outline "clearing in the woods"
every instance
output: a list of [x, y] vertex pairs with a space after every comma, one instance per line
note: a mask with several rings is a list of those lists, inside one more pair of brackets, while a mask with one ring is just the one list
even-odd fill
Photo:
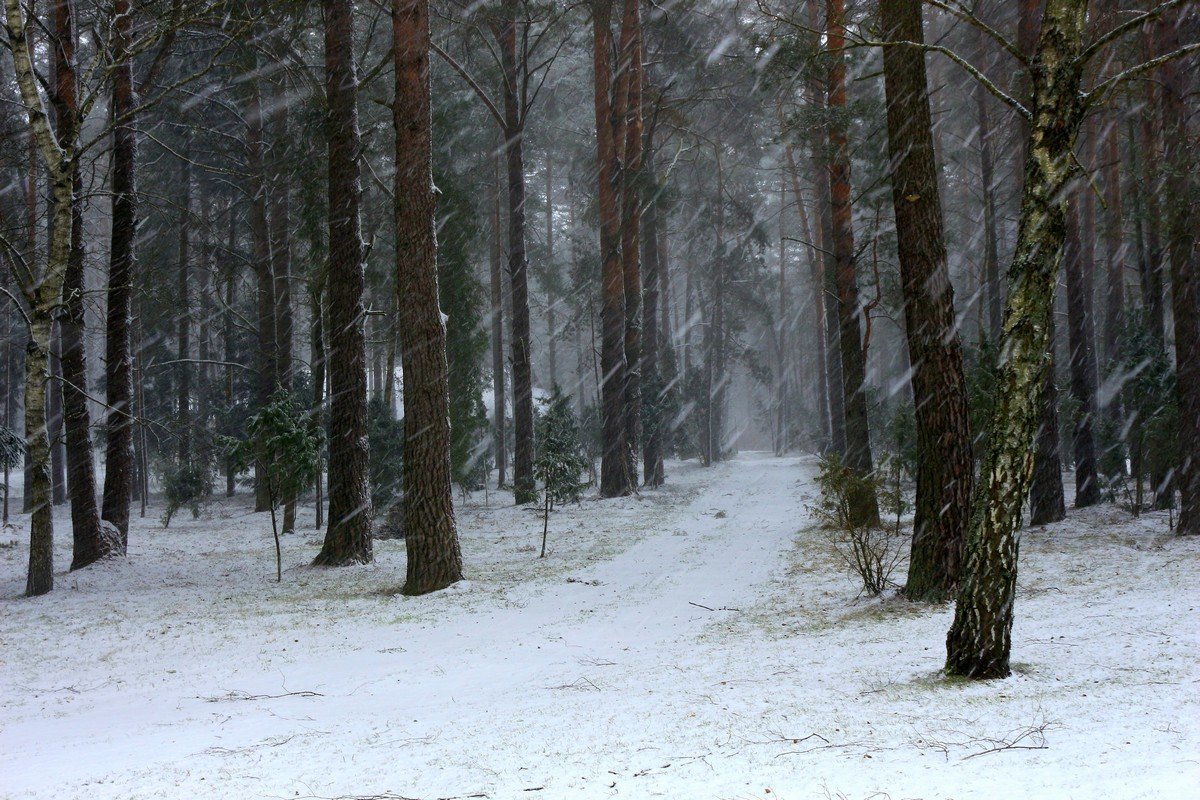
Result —
[[[711, 469], [669, 463], [669, 485], [625, 500], [587, 501], [552, 514], [548, 558], [539, 561], [540, 519], [504, 494], [477, 494], [458, 506], [467, 582], [431, 596], [403, 598], [404, 542], [377, 540], [374, 566], [319, 570], [308, 566], [321, 543], [309, 507], [301, 513], [301, 532], [283, 539], [284, 581], [276, 585], [268, 516], [250, 513], [249, 495], [213, 503], [200, 521], [183, 514], [165, 531], [152, 518], [134, 522], [128, 560], [57, 577], [60, 592], [23, 600], [26, 519], [18, 517], [0, 549], [0, 795], [15, 798], [253, 797], [722, 798], [1183, 798], [1200, 786], [1199, 540], [1171, 537], [1165, 513], [1132, 517], [1110, 505], [1071, 513], [1066, 523], [1024, 531], [1011, 679], [984, 683], [951, 682], [940, 674], [952, 609], [861, 597], [806, 509], [814, 494], [812, 460], [747, 454]], [[70, 563], [66, 508], [58, 510], [58, 566]]]

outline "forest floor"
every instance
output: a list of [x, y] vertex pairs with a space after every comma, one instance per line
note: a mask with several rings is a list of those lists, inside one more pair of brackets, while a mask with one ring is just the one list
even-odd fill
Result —
[[[22, 516], [0, 543], [0, 796], [10, 798], [607, 798], [927, 798], [1194, 798], [1200, 775], [1200, 541], [1170, 537], [1164, 514], [1133, 518], [1113, 506], [1072, 513], [1066, 523], [1024, 531], [1011, 679], [979, 684], [948, 680], [940, 674], [952, 608], [861, 597], [805, 509], [814, 493], [812, 460], [747, 454], [711, 469], [670, 463], [668, 486], [620, 501], [585, 501], [552, 514], [548, 558], [538, 559], [541, 519], [503, 494], [475, 495], [458, 510], [468, 581], [438, 594], [412, 599], [394, 594], [405, 573], [403, 541], [377, 541], [374, 565], [340, 569], [310, 568], [320, 542], [309, 507], [300, 515], [306, 530], [283, 538], [284, 582], [276, 584], [268, 515], [250, 513], [246, 495], [213, 503], [198, 521], [184, 513], [166, 531], [152, 518], [134, 522], [128, 559], [59, 575], [52, 595], [22, 599], [27, 547]], [[60, 569], [70, 562], [66, 508], [56, 518]]]

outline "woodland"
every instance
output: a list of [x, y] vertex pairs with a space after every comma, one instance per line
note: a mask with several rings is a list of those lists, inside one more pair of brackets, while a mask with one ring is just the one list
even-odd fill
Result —
[[1039, 796], [1184, 797], [1196, 783], [1200, 519], [1200, 6], [1193, 0], [262, 0], [5, 0], [0, 69], [0, 452], [4, 485], [0, 567], [0, 695], [14, 716], [0, 731], [0, 796], [298, 796], [351, 798], [952, 796]]

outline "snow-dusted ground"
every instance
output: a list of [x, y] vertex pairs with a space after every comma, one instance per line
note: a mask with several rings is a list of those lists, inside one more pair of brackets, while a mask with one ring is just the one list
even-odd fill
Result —
[[[331, 570], [308, 568], [321, 540], [310, 530], [284, 538], [284, 583], [276, 585], [268, 518], [248, 513], [245, 497], [214, 505], [200, 522], [182, 515], [165, 531], [151, 519], [136, 523], [128, 561], [57, 576], [57, 590], [42, 599], [22, 599], [26, 533], [6, 532], [0, 558], [0, 795], [15, 798], [294, 798], [301, 797], [676, 798], [1071, 798], [1196, 797], [1200, 779], [1200, 541], [1171, 538], [1161, 514], [1134, 520], [1113, 507], [1073, 513], [1068, 523], [1024, 533], [1012, 679], [980, 685], [949, 681], [939, 674], [952, 609], [859, 598], [805, 512], [813, 467], [807, 460], [746, 455], [709, 470], [673, 463], [667, 488], [621, 501], [588, 501], [552, 515], [549, 558], [536, 559], [541, 524], [532, 512], [507, 506], [510, 496], [475, 497], [458, 512], [469, 581], [440, 594], [410, 599], [393, 594], [404, 573], [403, 542], [377, 541], [374, 566]], [[60, 567], [70, 563], [67, 517], [58, 517]]]

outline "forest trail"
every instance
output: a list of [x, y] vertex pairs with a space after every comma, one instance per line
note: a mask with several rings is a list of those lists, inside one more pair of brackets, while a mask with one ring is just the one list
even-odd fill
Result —
[[[321, 541], [314, 532], [284, 538], [285, 581], [275, 585], [264, 516], [249, 514], [242, 500], [163, 530], [147, 519], [135, 530], [130, 561], [63, 577], [65, 590], [34, 600], [20, 600], [21, 547], [0, 551], [3, 728], [0, 732], [0, 798], [220, 797], [756, 798], [863, 797], [877, 790], [904, 797], [987, 797], [996, 780], [1019, 780], [1029, 797], [1182, 797], [1197, 778], [1194, 681], [1200, 678], [1194, 657], [1200, 632], [1191, 620], [1198, 543], [1164, 538], [1152, 518], [1125, 525], [1097, 518], [1027, 532], [1016, 644], [1018, 674], [1002, 684], [962, 685], [939, 677], [949, 609], [861, 598], [808, 519], [813, 461], [747, 453], [712, 468], [671, 463], [669, 486], [636, 497], [569, 506], [551, 517], [549, 556], [537, 559], [541, 522], [529, 510], [472, 499], [459, 512], [468, 582], [436, 595], [406, 599], [389, 593], [403, 574], [403, 544], [378, 541], [375, 566], [317, 571], [306, 566]], [[1079, 566], [1100, 559], [1120, 564], [1109, 577]], [[1001, 747], [1024, 733], [1028, 751]]]

